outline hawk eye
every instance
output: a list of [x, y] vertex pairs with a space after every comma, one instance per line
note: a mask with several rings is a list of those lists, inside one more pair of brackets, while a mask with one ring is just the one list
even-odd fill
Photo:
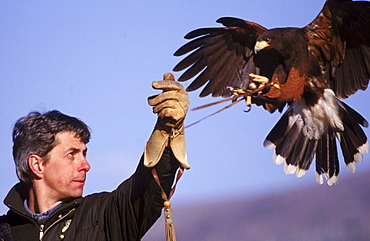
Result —
[[269, 38], [267, 38], [263, 40], [266, 42], [269, 43], [271, 42], [271, 39]]

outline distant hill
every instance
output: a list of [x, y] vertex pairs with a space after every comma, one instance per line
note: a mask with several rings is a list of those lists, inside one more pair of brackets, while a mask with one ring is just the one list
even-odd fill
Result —
[[[232, 240], [273, 241], [298, 241], [302, 240], [313, 241], [355, 241], [370, 240], [370, 171], [360, 175], [356, 174], [341, 181], [339, 185], [331, 187], [324, 185], [318, 185], [285, 193], [274, 194], [254, 199], [249, 198], [205, 205], [183, 207], [174, 209], [174, 219], [178, 241], [228, 241]], [[164, 241], [164, 221], [162, 217], [142, 240], [146, 241]]]

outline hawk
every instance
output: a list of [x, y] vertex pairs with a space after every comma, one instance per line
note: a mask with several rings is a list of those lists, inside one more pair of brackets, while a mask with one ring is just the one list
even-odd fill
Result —
[[296, 173], [297, 177], [303, 176], [309, 168], [314, 158], [316, 163], [316, 181], [321, 184], [326, 180], [329, 186], [338, 182], [339, 168], [337, 145], [338, 140], [347, 169], [353, 173], [356, 169], [356, 162], [362, 161], [362, 154], [369, 152], [368, 140], [361, 126], [367, 127], [368, 123], [361, 115], [342, 101], [360, 89], [366, 90], [370, 77], [370, 1], [327, 0], [318, 16], [309, 24], [302, 28], [283, 28], [267, 29], [256, 23], [232, 17], [224, 17], [216, 20], [225, 27], [201, 28], [190, 32], [184, 38], [192, 40], [175, 51], [174, 56], [189, 54], [174, 67], [174, 71], [187, 70], [179, 77], [179, 81], [185, 81], [195, 77], [186, 90], [191, 92], [205, 85], [201, 92], [200, 97], [209, 95], [227, 97], [233, 100], [245, 100], [247, 105], [255, 104], [262, 107], [271, 113], [277, 110], [282, 112], [285, 106], [289, 106], [263, 142], [265, 147], [275, 149], [273, 158], [276, 164], [285, 164], [284, 169], [287, 174]]

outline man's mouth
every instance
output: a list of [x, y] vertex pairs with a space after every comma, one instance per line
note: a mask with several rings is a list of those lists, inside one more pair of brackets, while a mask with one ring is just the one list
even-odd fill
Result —
[[82, 179], [74, 179], [73, 182], [75, 182], [83, 184], [85, 183], [85, 179], [84, 178]]

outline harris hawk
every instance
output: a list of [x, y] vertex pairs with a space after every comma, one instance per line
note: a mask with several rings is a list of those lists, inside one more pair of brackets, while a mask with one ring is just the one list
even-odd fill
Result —
[[216, 20], [225, 27], [202, 28], [191, 31], [184, 38], [192, 40], [175, 51], [174, 56], [189, 54], [174, 67], [174, 71], [187, 70], [179, 77], [179, 81], [185, 81], [194, 78], [186, 91], [193, 91], [205, 85], [199, 96], [228, 97], [234, 101], [245, 100], [247, 105], [255, 104], [272, 113], [277, 110], [281, 112], [287, 104], [287, 109], [265, 139], [264, 146], [275, 150], [273, 159], [276, 164], [284, 164], [284, 169], [287, 174], [296, 173], [297, 177], [303, 176], [309, 168], [314, 158], [316, 163], [316, 181], [321, 184], [326, 180], [329, 186], [338, 182], [339, 168], [339, 160], [336, 141], [339, 141], [344, 161], [349, 171], [354, 172], [356, 168], [356, 162], [362, 161], [362, 154], [369, 152], [368, 140], [361, 126], [367, 127], [368, 123], [359, 113], [340, 100], [348, 97], [360, 89], [366, 90], [370, 77], [370, 1], [327, 0], [318, 16], [309, 24], [302, 28], [283, 28], [267, 29], [256, 23], [232, 17], [224, 17]]

